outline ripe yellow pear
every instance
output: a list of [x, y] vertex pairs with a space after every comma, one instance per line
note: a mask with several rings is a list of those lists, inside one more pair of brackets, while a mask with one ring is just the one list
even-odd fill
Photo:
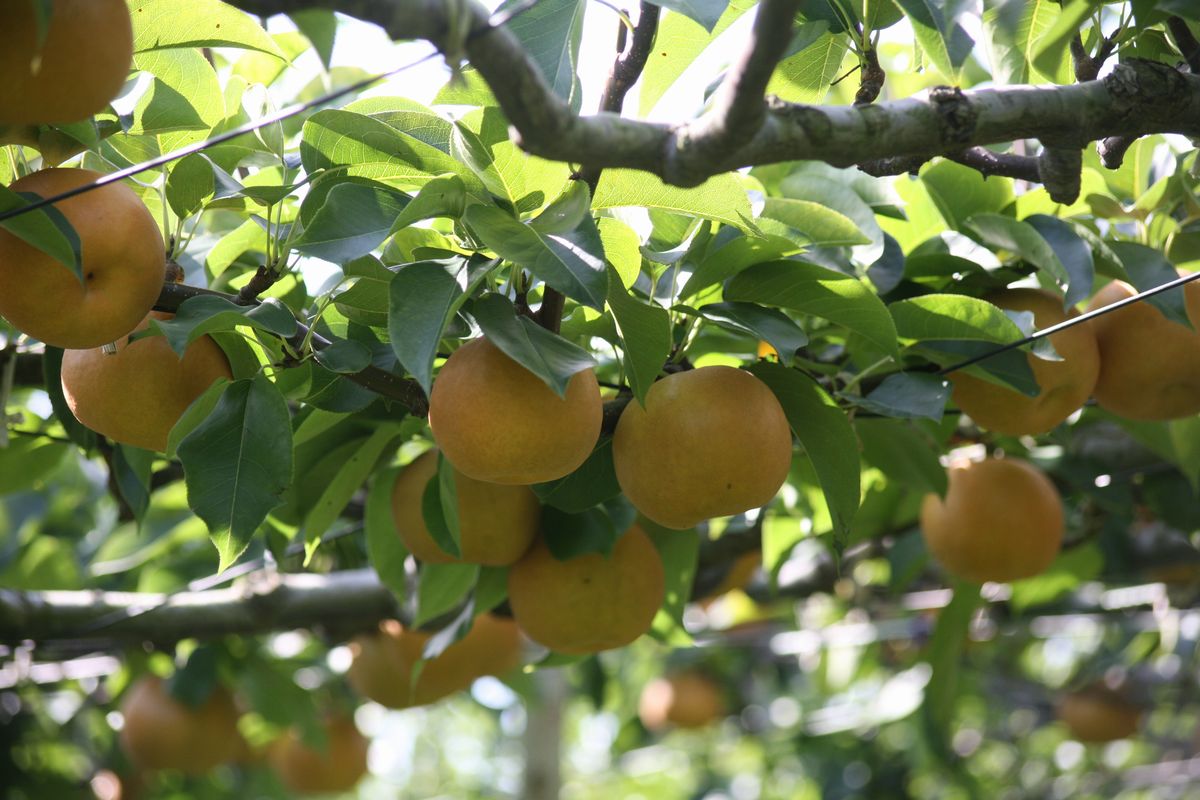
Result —
[[342, 793], [350, 791], [367, 772], [368, 741], [358, 730], [352, 718], [340, 717], [326, 720], [324, 726], [328, 748], [320, 751], [306, 745], [295, 731], [289, 731], [272, 745], [269, 752], [270, 763], [285, 785], [292, 793], [301, 795]]
[[125, 0], [53, 0], [44, 39], [40, 43], [36, 7], [34, 0], [12, 0], [3, 4], [3, 23], [0, 27], [0, 100], [0, 124], [35, 124], [76, 122], [102, 111], [124, 86], [132, 62], [133, 36], [129, 10]]
[[[161, 290], [165, 271], [165, 249], [158, 227], [141, 199], [128, 187], [117, 182], [55, 204], [77, 232], [81, 248], [83, 283], [61, 262], [0, 227], [0, 316], [28, 335], [55, 347], [82, 349], [99, 347], [127, 335], [150, 311]], [[99, 173], [81, 169], [56, 168], [36, 172], [19, 179], [8, 187], [12, 191], [47, 197], [88, 184], [102, 177]]]
[[481, 337], [465, 344], [449, 357], [436, 377], [430, 397], [429, 423], [439, 448], [460, 472], [477, 480], [503, 484], [530, 484], [558, 479], [574, 471], [587, 459], [599, 437], [602, 418], [602, 402], [594, 370], [586, 369], [571, 377], [564, 399], [557, 396], [542, 380]]
[[920, 525], [927, 547], [936, 560], [951, 574], [975, 582], [1007, 582], [1039, 574], [1049, 567], [1059, 552], [1064, 530], [1064, 518], [1061, 498], [1053, 483], [1042, 471], [1028, 462], [1013, 458], [989, 458], [978, 462], [962, 462], [951, 466], [948, 473], [948, 489], [944, 499], [931, 493], [924, 498], [920, 511]]
[[[1085, 322], [1051, 335], [1050, 340], [1062, 360], [1052, 361], [1028, 353], [1027, 358], [1041, 392], [1036, 397], [1031, 397], [962, 372], [954, 372], [948, 376], [953, 384], [953, 400], [961, 410], [984, 429], [1008, 435], [1036, 435], [1049, 431], [1081, 407], [1091, 394], [1100, 372], [1100, 358], [1096, 340], [1089, 323]], [[1041, 330], [1079, 315], [1073, 310], [1064, 313], [1061, 296], [1039, 289], [1020, 288], [1006, 290], [987, 296], [986, 300], [1005, 310], [1034, 312], [1035, 328]]]
[[[149, 336], [130, 343], [125, 336], [116, 343], [117, 353], [105, 353], [102, 348], [64, 351], [61, 373], [63, 392], [71, 411], [82, 424], [117, 442], [157, 451], [166, 450], [170, 431], [190, 404], [218, 378], [233, 379], [228, 360], [219, 346], [208, 335], [197, 339], [186, 348], [182, 359], [173, 351], [164, 336]], [[170, 314], [152, 311], [134, 331], [146, 330], [151, 318], [168, 319]]]
[[1107, 742], [1130, 737], [1137, 732], [1141, 722], [1142, 710], [1123, 695], [1102, 685], [1095, 685], [1063, 695], [1059, 700], [1056, 708], [1059, 719], [1066, 724], [1073, 738], [1081, 742], [1094, 743]]
[[[1099, 348], [1101, 362], [1099, 378], [1094, 391], [1095, 400], [1103, 408], [1121, 417], [1138, 420], [1163, 420], [1176, 419], [1200, 413], [1200, 333], [1168, 319], [1151, 304], [1141, 301], [1102, 315], [1092, 321]], [[1088, 306], [1089, 311], [1109, 305], [1137, 293], [1133, 287], [1121, 281], [1113, 281], [1096, 294]], [[1183, 287], [1188, 318], [1194, 326], [1200, 325], [1200, 285], [1193, 282]]]
[[420, 660], [431, 634], [406, 628], [394, 619], [383, 622], [375, 634], [357, 637], [351, 644], [352, 660], [347, 677], [352, 687], [362, 695], [389, 708], [404, 708], [432, 703], [455, 692], [469, 688], [475, 679], [487, 675], [502, 675], [520, 665], [521, 645], [519, 631], [514, 621], [489, 614], [483, 614], [475, 618], [472, 627], [464, 638], [446, 648], [440, 655], [425, 662], [414, 685], [411, 679], [413, 668]]
[[122, 748], [131, 761], [143, 769], [176, 769], [191, 775], [202, 774], [222, 763], [234, 760], [242, 741], [237, 728], [238, 714], [232, 698], [224, 688], [216, 687], [201, 707], [193, 708], [170, 695], [163, 680], [155, 676], [147, 676], [137, 680], [126, 692], [120, 707], [124, 721], [119, 737]]
[[696, 729], [706, 727], [724, 716], [727, 712], [722, 689], [714, 680], [703, 673], [695, 670], [685, 670], [655, 679], [645, 686], [639, 698], [638, 715], [643, 725], [649, 730], [658, 731], [672, 726], [688, 729]]
[[669, 375], [655, 383], [647, 394], [644, 408], [634, 400], [623, 410], [613, 438], [613, 457], [617, 479], [625, 496], [646, 518], [671, 529], [686, 529], [708, 518], [737, 514], [769, 503], [785, 480], [791, 464], [792, 440], [788, 422], [777, 399], [767, 386], [750, 373], [727, 366], [710, 366]]
[[529, 548], [537, 534], [541, 507], [535, 494], [528, 486], [496, 484], [473, 480], [455, 469], [455, 483], [462, 558], [456, 560], [436, 543], [426, 527], [422, 510], [422, 500], [426, 487], [437, 471], [437, 452], [432, 450], [421, 455], [397, 475], [392, 494], [392, 511], [397, 532], [415, 558], [428, 563], [472, 563], [493, 566], [506, 566], [518, 560]]
[[544, 541], [537, 542], [526, 555], [509, 569], [508, 580], [509, 601], [515, 620], [528, 637], [549, 649], [566, 654], [593, 653], [626, 645], [648, 631], [664, 598], [665, 578], [661, 559], [652, 541], [639, 525], [634, 524], [617, 541], [610, 556], [594, 553], [560, 561], [553, 555]]

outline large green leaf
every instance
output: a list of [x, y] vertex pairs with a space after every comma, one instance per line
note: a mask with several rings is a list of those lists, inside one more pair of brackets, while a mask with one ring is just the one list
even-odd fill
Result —
[[571, 377], [580, 371], [595, 367], [595, 361], [588, 352], [542, 327], [527, 317], [517, 315], [511, 302], [499, 294], [491, 294], [474, 302], [470, 309], [489, 341], [511, 358], [535, 374], [560, 396], [564, 396]]
[[138, 53], [154, 50], [174, 48], [230, 47], [257, 50], [281, 58], [285, 58], [275, 42], [253, 17], [219, 0], [128, 0], [134, 29], [134, 50]]
[[861, 335], [884, 353], [898, 354], [896, 329], [888, 310], [873, 291], [861, 280], [813, 263], [794, 260], [759, 264], [738, 274], [727, 284], [724, 294], [726, 300], [752, 302], [781, 307], [825, 318]]
[[452, 610], [460, 603], [466, 600], [471, 588], [475, 585], [480, 573], [480, 566], [472, 564], [423, 564], [420, 571], [417, 595], [417, 607], [413, 624], [418, 626]]
[[794, 362], [796, 352], [808, 342], [807, 334], [794, 321], [778, 310], [744, 302], [709, 303], [697, 309], [697, 313], [721, 326], [750, 334], [768, 343], [774, 348], [782, 363], [789, 366]]
[[1037, 42], [1054, 25], [1061, 13], [1061, 5], [1053, 0], [1026, 0], [1021, 4], [1019, 16], [1015, 17], [1011, 26], [1007, 24], [1005, 4], [995, 4], [984, 10], [983, 20], [985, 39], [993, 68], [993, 77], [996, 82], [1004, 85], [1036, 83], [1046, 79], [1034, 73], [1031, 60]]
[[772, 236], [762, 237], [743, 235], [729, 239], [719, 246], [710, 247], [679, 293], [680, 300], [688, 298], [705, 288], [728, 278], [755, 264], [771, 261], [799, 252], [800, 247], [790, 239], [782, 236]]
[[251, 538], [271, 510], [281, 503], [281, 496], [292, 481], [292, 431], [287, 404], [281, 392], [262, 374], [252, 378], [229, 383], [211, 414], [179, 444], [178, 454], [184, 468], [189, 507], [205, 522], [219, 554], [219, 569], [224, 570], [244, 551]]
[[614, 270], [610, 277], [608, 300], [623, 346], [628, 380], [637, 402], [644, 404], [646, 394], [661, 371], [671, 349], [672, 344], [670, 314], [660, 306], [644, 302], [630, 295], [624, 288]]
[[766, 198], [763, 210], [763, 216], [782, 222], [800, 233], [808, 243], [820, 246], [843, 246], [868, 244], [872, 241], [853, 221], [840, 212], [818, 202], [788, 198]]
[[978, 171], [949, 160], [940, 160], [922, 169], [919, 177], [925, 185], [930, 196], [950, 228], [961, 231], [966, 220], [976, 214], [998, 213], [1014, 200], [1011, 181], [1001, 178], [985, 178]]
[[804, 373], [768, 362], [759, 362], [750, 368], [751, 372], [766, 383], [778, 398], [792, 428], [811, 460], [827, 502], [839, 547], [845, 544], [860, 502], [860, 468], [858, 442], [853, 429], [845, 414], [819, 385]]
[[[1130, 281], [1139, 292], [1148, 290], [1178, 278], [1179, 274], [1160, 250], [1132, 242], [1111, 242], [1110, 246], [1114, 254], [1119, 258], [1127, 273]], [[1157, 294], [1145, 300], [1153, 305], [1169, 319], [1189, 328], [1193, 327], [1186, 308], [1184, 292], [1181, 288]]]
[[302, 527], [306, 542], [306, 549], [309, 555], [315, 550], [321, 536], [325, 534], [372, 472], [388, 447], [400, 435], [399, 423], [385, 423], [377, 426], [370, 436], [363, 440], [338, 469], [334, 478], [325, 485], [319, 497], [305, 516]]
[[407, 548], [396, 531], [392, 506], [392, 493], [398, 469], [389, 468], [375, 473], [368, 493], [364, 517], [364, 523], [369, 560], [384, 585], [388, 587], [397, 598], [404, 599], [407, 583], [405, 561], [408, 554]]
[[335, 263], [343, 263], [371, 252], [387, 238], [410, 199], [407, 195], [384, 186], [345, 181], [333, 186], [308, 221], [301, 235], [292, 241], [292, 246], [300, 252]]
[[1055, 252], [1033, 226], [1025, 222], [997, 214], [981, 213], [973, 215], [966, 223], [966, 227], [977, 235], [985, 244], [1009, 251], [1037, 267], [1058, 283], [1065, 286], [1070, 282], [1070, 276]]
[[497, 107], [487, 107], [468, 113], [456, 122], [451, 142], [451, 152], [455, 159], [471, 171], [476, 180], [486, 186], [487, 190], [520, 212], [534, 212], [561, 194], [570, 177], [570, 168], [564, 163], [549, 161], [527, 154], [509, 138], [509, 122]]
[[737, 175], [725, 174], [712, 177], [699, 186], [692, 188], [682, 188], [668, 185], [655, 176], [639, 171], [620, 169], [610, 169], [603, 172], [593, 199], [593, 208], [641, 207], [666, 211], [715, 220], [750, 232], [747, 222], [753, 216], [745, 186]]
[[1006, 343], [1022, 338], [1022, 331], [1003, 310], [981, 299], [963, 295], [931, 294], [895, 302], [888, 307], [900, 338], [914, 340], [975, 340], [1000, 343]]
[[417, 380], [428, 395], [432, 387], [433, 364], [443, 330], [461, 301], [463, 293], [458, 282], [443, 262], [426, 261], [405, 265], [399, 269], [391, 280], [388, 328], [393, 349], [400, 363]]
[[793, 36], [793, 47], [797, 42], [801, 45], [794, 53], [790, 53], [779, 63], [766, 91], [788, 102], [818, 104], [824, 101], [840, 71], [849, 46], [849, 38], [844, 32], [830, 33], [828, 22], [821, 21], [802, 24]]
[[134, 60], [134, 66], [154, 76], [150, 87], [137, 101], [128, 133], [133, 135], [185, 131], [208, 132], [224, 118], [224, 100], [216, 73], [204, 57], [197, 50], [162, 50], [138, 54]]
[[972, 51], [974, 42], [963, 28], [953, 17], [946, 14], [952, 5], [936, 0], [895, 0], [896, 4], [902, 9], [912, 25], [916, 39], [924, 53], [944, 76], [954, 79]]
[[168, 320], [151, 320], [151, 327], [161, 331], [174, 351], [182, 356], [188, 344], [207, 333], [233, 329], [239, 326], [247, 326], [286, 338], [291, 336], [297, 331], [297, 322], [290, 312], [276, 299], [268, 298], [259, 305], [243, 306], [217, 295], [201, 295], [185, 300], [179, 307], [174, 317]]
[[[51, 204], [38, 210], [27, 212], [0, 223], [0, 227], [63, 264], [82, 282], [81, 244], [77, 233], [63, 214]], [[23, 207], [40, 198], [32, 193], [17, 193], [0, 184], [0, 213]]]
[[573, 231], [563, 234], [542, 233], [529, 225], [525, 225], [495, 206], [475, 205], [467, 209], [463, 219], [484, 243], [502, 257], [528, 270], [554, 288], [583, 304], [599, 309], [604, 308], [608, 281], [600, 237], [590, 217], [586, 219]]
[[[505, 27], [521, 44], [527, 56], [537, 67], [554, 93], [568, 104], [573, 111], [578, 112], [581, 106], [582, 88], [576, 71], [582, 35], [584, 12], [587, 4], [581, 0], [543, 0], [507, 22]], [[517, 0], [510, 0], [497, 10], [502, 12], [518, 4]]]
[[1028, 54], [1034, 67], [1044, 75], [1053, 76], [1057, 73], [1061, 64], [1066, 60], [1068, 45], [1071, 39], [1078, 35], [1082, 25], [1095, 10], [1097, 3], [1092, 0], [1071, 0], [1063, 3], [1061, 14], [1047, 31], [1039, 37], [1032, 51]]
[[639, 115], [647, 116], [658, 102], [699, 56], [706, 51], [725, 30], [756, 4], [752, 0], [732, 0], [711, 30], [682, 14], [666, 13], [660, 22], [652, 51], [659, 55], [649, 60], [644, 70], [639, 95]]
[[940, 443], [924, 433], [914, 424], [899, 420], [859, 419], [853, 424], [862, 443], [864, 461], [880, 470], [891, 479], [922, 493], [932, 492], [943, 496], [947, 488], [947, 474], [939, 460], [941, 450]]

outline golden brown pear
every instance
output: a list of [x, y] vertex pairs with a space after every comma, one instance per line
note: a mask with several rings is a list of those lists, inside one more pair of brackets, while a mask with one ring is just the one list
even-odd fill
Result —
[[1130, 737], [1138, 731], [1142, 714], [1141, 709], [1120, 693], [1101, 685], [1095, 685], [1063, 695], [1057, 705], [1057, 715], [1067, 726], [1072, 737], [1081, 742], [1094, 743], [1107, 742]]
[[[166, 450], [170, 431], [190, 404], [218, 378], [232, 379], [232, 372], [224, 351], [208, 336], [201, 336], [186, 348], [182, 359], [172, 350], [164, 336], [149, 336], [129, 343], [126, 336], [117, 341], [117, 352], [109, 355], [100, 348], [64, 351], [61, 371], [63, 392], [71, 411], [82, 424], [117, 442], [156, 451]], [[153, 312], [134, 331], [146, 330], [151, 319], [170, 319], [172, 314]]]
[[462, 559], [456, 559], [446, 552], [434, 541], [425, 524], [422, 509], [422, 498], [427, 485], [437, 472], [437, 452], [432, 450], [421, 455], [397, 475], [392, 494], [392, 511], [397, 533], [415, 557], [427, 563], [472, 563], [493, 566], [506, 566], [518, 560], [529, 548], [537, 534], [541, 506], [534, 492], [526, 486], [497, 484], [474, 480], [454, 469]]
[[201, 774], [223, 763], [233, 761], [238, 752], [240, 737], [237, 727], [238, 714], [230, 694], [223, 687], [217, 687], [200, 707], [194, 708], [176, 699], [167, 691], [165, 681], [155, 676], [146, 676], [137, 680], [126, 692], [120, 706], [124, 721], [119, 738], [124, 752], [138, 767], [152, 769], [176, 769], [191, 775]]
[[704, 728], [727, 714], [722, 688], [704, 673], [694, 670], [686, 670], [655, 679], [645, 686], [639, 698], [638, 714], [643, 725], [649, 730], [658, 731], [671, 726], [690, 729]]
[[519, 666], [521, 655], [520, 632], [513, 620], [483, 613], [475, 619], [471, 629], [464, 638], [448, 647], [436, 657], [425, 662], [414, 687], [411, 677], [414, 665], [420, 660], [431, 634], [407, 629], [394, 619], [382, 622], [376, 634], [358, 637], [350, 644], [353, 657], [347, 676], [352, 687], [362, 695], [389, 708], [404, 708], [432, 703], [455, 692], [469, 688], [475, 679], [487, 675], [501, 675]]
[[[1090, 324], [1085, 322], [1051, 335], [1049, 339], [1062, 360], [1054, 361], [1027, 354], [1028, 361], [1041, 392], [1033, 398], [962, 372], [954, 372], [948, 376], [954, 385], [953, 400], [963, 412], [985, 429], [1008, 435], [1036, 435], [1049, 431], [1081, 407], [1091, 394], [1100, 371], [1099, 351]], [[1061, 296], [1039, 289], [1020, 288], [1006, 290], [987, 296], [986, 300], [1005, 310], [1033, 311], [1036, 330], [1041, 330], [1079, 315], [1073, 310], [1064, 312]]]
[[0, 103], [0, 124], [35, 124], [76, 122], [100, 112], [118, 95], [125, 83], [132, 62], [133, 36], [129, 10], [125, 0], [54, 0], [44, 40], [40, 44], [35, 0], [11, 0], [3, 6], [4, 19], [0, 29]]
[[647, 394], [645, 407], [632, 400], [621, 414], [613, 440], [613, 457], [617, 479], [626, 497], [647, 519], [669, 528], [685, 529], [712, 517], [732, 515], [768, 504], [785, 480], [791, 464], [792, 440], [788, 422], [777, 399], [767, 386], [750, 373], [727, 366], [710, 366], [672, 374], [654, 384]]
[[272, 745], [269, 754], [270, 763], [286, 787], [293, 793], [303, 795], [341, 793], [350, 791], [367, 772], [368, 741], [358, 730], [351, 718], [340, 717], [328, 720], [324, 724], [327, 746], [323, 751], [307, 746], [295, 731], [290, 731]]
[[577, 373], [570, 379], [564, 399], [557, 396], [542, 380], [481, 337], [463, 345], [448, 358], [435, 380], [430, 398], [429, 423], [438, 446], [458, 471], [477, 480], [503, 484], [530, 484], [558, 479], [574, 471], [586, 460], [598, 440], [602, 419], [602, 402], [595, 373], [590, 368]]
[[536, 543], [526, 555], [509, 569], [508, 582], [509, 602], [518, 625], [533, 640], [554, 651], [569, 654], [593, 653], [626, 645], [648, 631], [664, 598], [665, 578], [661, 559], [652, 541], [639, 525], [633, 524], [617, 541], [610, 556], [594, 553], [561, 561], [554, 557], [543, 540]]
[[[1092, 322], [1100, 353], [1100, 375], [1093, 394], [1101, 407], [1121, 417], [1138, 420], [1170, 420], [1200, 413], [1200, 333], [1168, 319], [1151, 304], [1141, 301], [1097, 317]], [[1096, 294], [1088, 306], [1089, 311], [1108, 305], [1137, 293], [1133, 287], [1121, 281], [1113, 281]], [[1190, 283], [1183, 288], [1188, 317], [1194, 327], [1200, 324], [1200, 284]]]
[[989, 458], [978, 462], [964, 462], [952, 465], [948, 473], [948, 488], [944, 500], [931, 492], [924, 498], [920, 512], [920, 524], [927, 547], [937, 561], [951, 574], [973, 582], [1007, 582], [1036, 575], [1048, 568], [1058, 554], [1064, 530], [1064, 520], [1061, 498], [1053, 483], [1041, 470], [1029, 463], [1015, 458]]
[[[165, 265], [164, 245], [157, 226], [141, 199], [128, 187], [117, 182], [55, 204], [77, 232], [81, 248], [83, 283], [62, 263], [0, 227], [0, 316], [28, 335], [55, 347], [85, 349], [109, 344], [129, 333], [149, 313], [163, 285]], [[10, 190], [47, 197], [91, 183], [103, 176], [90, 170], [55, 168], [32, 173], [8, 186]]]

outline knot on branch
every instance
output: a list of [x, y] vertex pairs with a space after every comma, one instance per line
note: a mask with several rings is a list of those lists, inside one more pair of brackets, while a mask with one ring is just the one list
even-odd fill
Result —
[[959, 87], [939, 86], [930, 88], [928, 96], [938, 116], [942, 141], [949, 146], [961, 146], [970, 142], [974, 134], [978, 112], [967, 97]]
[[1037, 160], [1037, 169], [1039, 177], [1053, 201], [1057, 203], [1068, 204], [1074, 203], [1079, 197], [1081, 186], [1082, 150], [1078, 148], [1044, 146]]

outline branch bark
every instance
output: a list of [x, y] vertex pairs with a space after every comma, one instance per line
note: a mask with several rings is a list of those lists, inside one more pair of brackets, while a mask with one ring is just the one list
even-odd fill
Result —
[[[1021, 86], [967, 91], [938, 87], [923, 96], [863, 106], [805, 106], [768, 98], [765, 107], [747, 99], [749, 87], [761, 87], [764, 65], [772, 64], [774, 37], [763, 31], [764, 52], [746, 56], [742, 73], [728, 93], [719, 108], [697, 119], [674, 126], [620, 118], [610, 112], [578, 117], [553, 93], [516, 38], [502, 27], [474, 35], [466, 44], [467, 57], [486, 80], [512, 125], [512, 136], [525, 150], [547, 159], [580, 164], [593, 169], [626, 168], [651, 172], [672, 185], [695, 186], [712, 176], [746, 166], [800, 159], [820, 160], [835, 166], [850, 166], [864, 161], [962, 151], [968, 148], [1030, 138], [1079, 146], [1100, 138], [1167, 133], [1200, 136], [1200, 76], [1186, 75], [1164, 64], [1133, 60], [1120, 64], [1103, 79], [1052, 87]], [[446, 5], [436, 0], [232, 0], [238, 8], [264, 15], [323, 6], [381, 24], [395, 38], [425, 38], [440, 46], [446, 45]], [[487, 26], [486, 10], [474, 3], [465, 4], [474, 32]], [[781, 0], [764, 4], [760, 13], [777, 24], [790, 3]], [[728, 112], [750, 116], [716, 124]]]

